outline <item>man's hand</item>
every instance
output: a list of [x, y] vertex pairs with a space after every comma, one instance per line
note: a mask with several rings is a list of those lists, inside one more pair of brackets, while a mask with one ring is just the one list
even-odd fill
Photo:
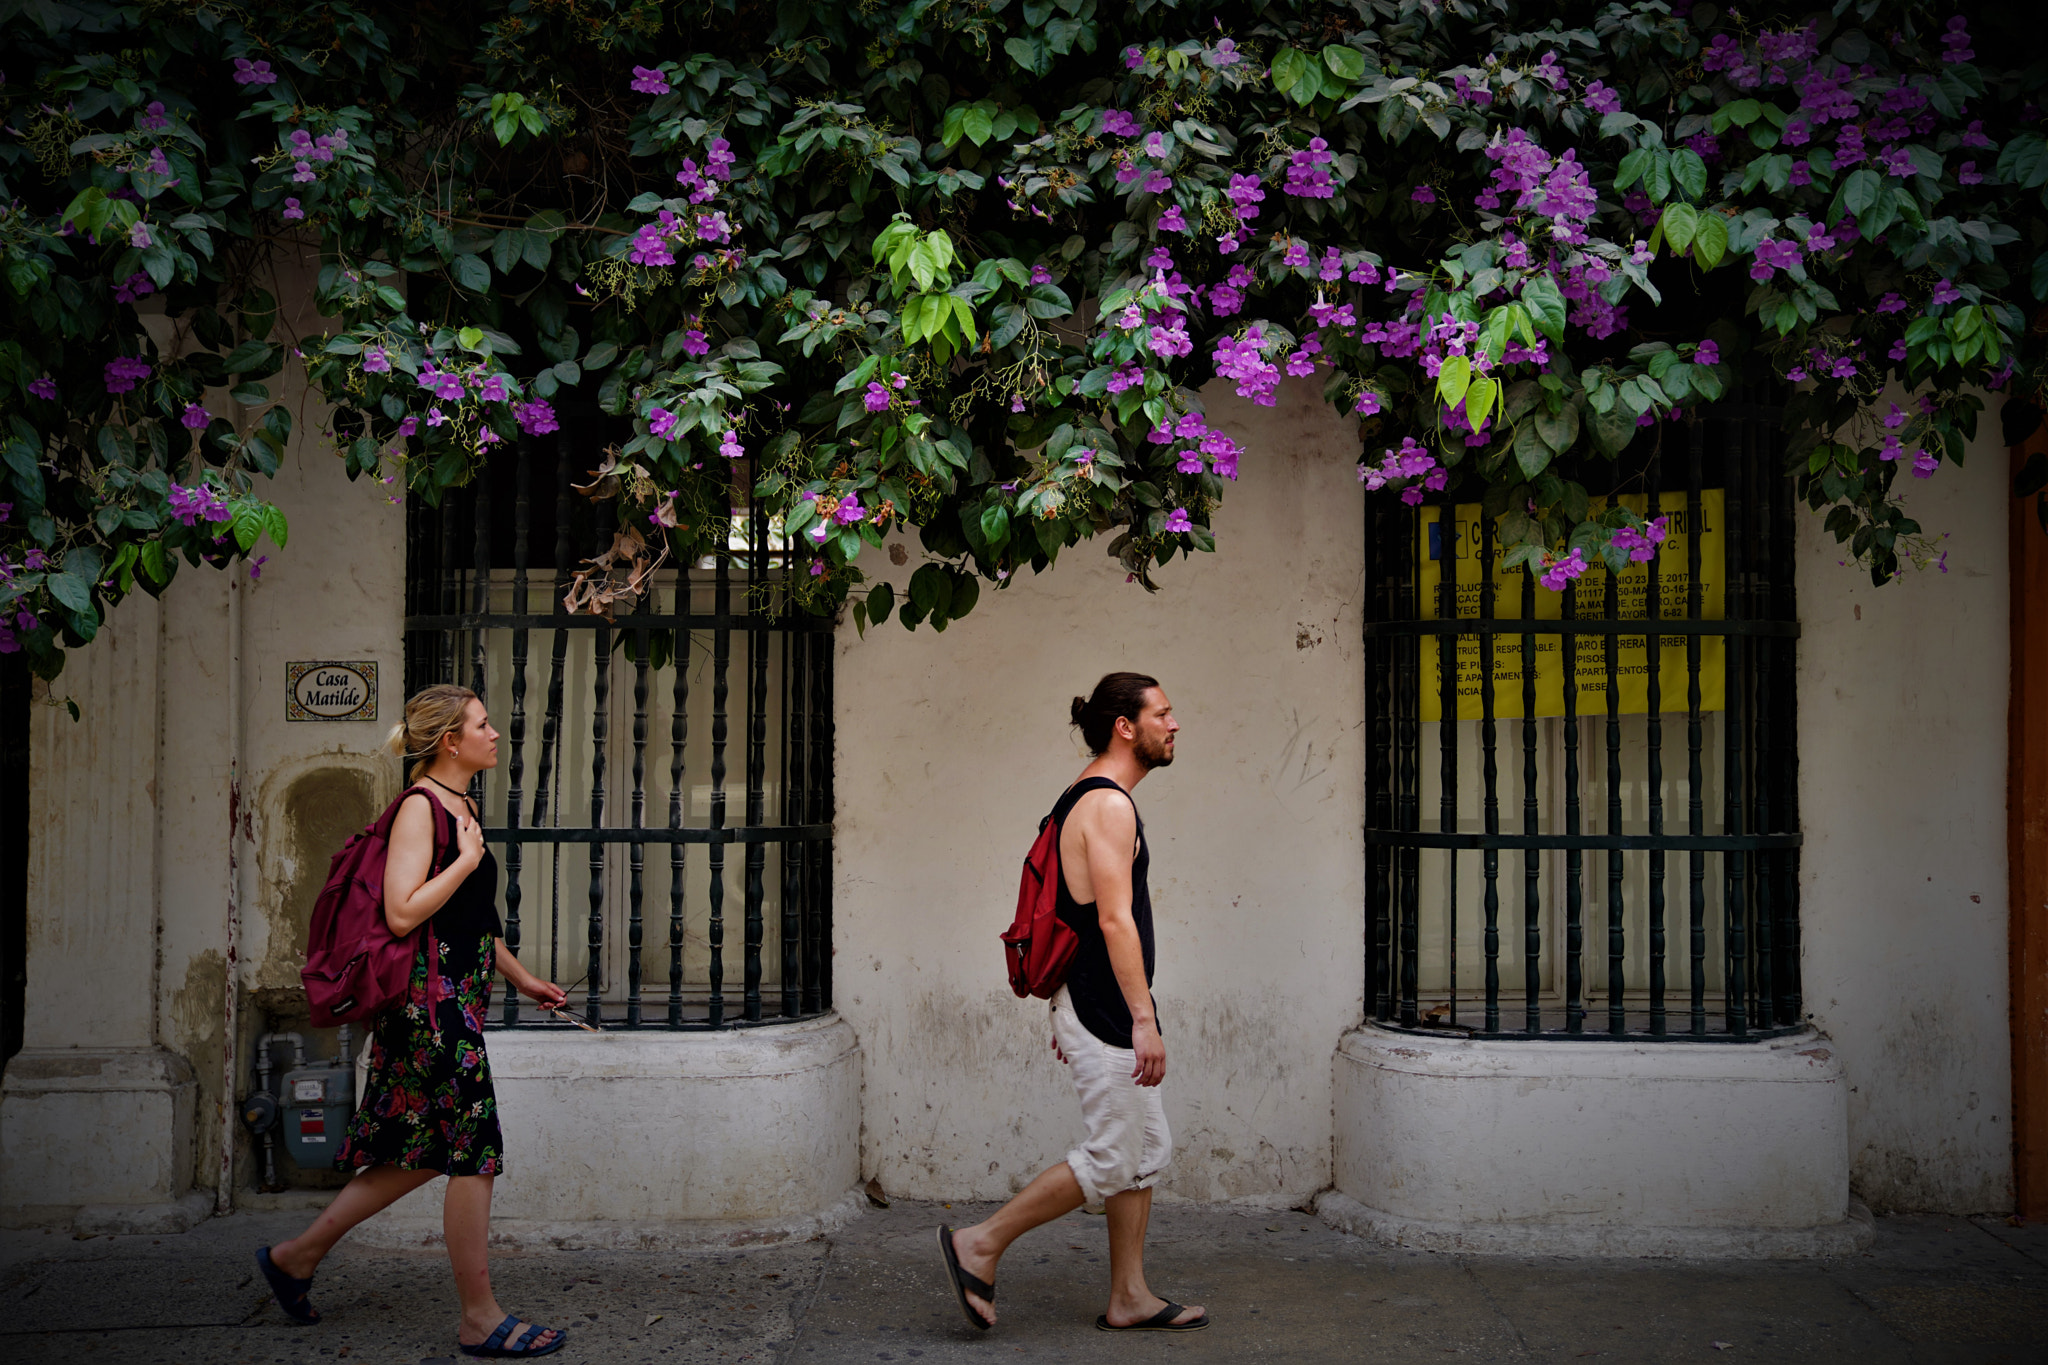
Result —
[[1137, 1085], [1144, 1087], [1158, 1086], [1163, 1080], [1166, 1069], [1166, 1053], [1163, 1041], [1154, 1023], [1134, 1023], [1132, 1033], [1135, 1062], [1133, 1077]]

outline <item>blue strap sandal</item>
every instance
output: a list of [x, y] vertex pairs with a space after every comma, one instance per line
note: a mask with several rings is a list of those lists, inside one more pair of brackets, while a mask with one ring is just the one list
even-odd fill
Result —
[[[472, 1345], [458, 1343], [459, 1349], [468, 1356], [487, 1358], [523, 1358], [547, 1355], [559, 1350], [566, 1342], [566, 1334], [556, 1329], [543, 1328], [538, 1323], [527, 1323], [525, 1331], [518, 1333], [517, 1340], [507, 1340], [521, 1323], [516, 1315], [508, 1315], [483, 1343]], [[552, 1340], [540, 1343], [539, 1338], [552, 1333]]]
[[321, 1315], [309, 1304], [308, 1295], [312, 1279], [297, 1279], [287, 1274], [274, 1264], [270, 1256], [270, 1247], [258, 1248], [255, 1254], [257, 1264], [282, 1311], [296, 1322], [307, 1325], [314, 1325], [321, 1321]]

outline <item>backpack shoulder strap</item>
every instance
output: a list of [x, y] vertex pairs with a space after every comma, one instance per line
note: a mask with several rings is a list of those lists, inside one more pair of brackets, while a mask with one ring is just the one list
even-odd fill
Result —
[[1107, 789], [1123, 794], [1129, 799], [1128, 795], [1120, 785], [1108, 777], [1098, 776], [1079, 780], [1063, 793], [1048, 819], [1055, 824], [1061, 824], [1081, 798], [1091, 791]]

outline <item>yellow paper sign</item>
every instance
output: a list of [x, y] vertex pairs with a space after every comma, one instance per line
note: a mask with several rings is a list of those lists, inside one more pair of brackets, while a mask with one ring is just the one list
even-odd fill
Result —
[[[1478, 618], [1482, 577], [1492, 577], [1494, 618], [1522, 620], [1524, 570], [1500, 570], [1502, 547], [1496, 530], [1492, 562], [1482, 564], [1481, 513], [1477, 503], [1453, 508], [1452, 533], [1445, 544], [1441, 507], [1423, 507], [1418, 550], [1418, 605], [1423, 618], [1438, 617], [1445, 550], [1453, 556], [1457, 616]], [[1647, 495], [1623, 495], [1618, 502], [1641, 516], [1668, 516], [1668, 533], [1655, 558], [1662, 618], [1686, 619], [1691, 581], [1689, 562], [1693, 534], [1685, 492], [1659, 494], [1657, 512], [1649, 512]], [[1638, 621], [1648, 616], [1649, 564], [1633, 564], [1616, 576], [1598, 558], [1576, 584], [1574, 615], [1579, 619], [1605, 618], [1609, 590], [1618, 590], [1618, 618]], [[1700, 493], [1699, 600], [1702, 619], [1723, 619], [1725, 572], [1724, 490], [1712, 489]], [[1514, 633], [1492, 636], [1492, 687], [1495, 718], [1516, 719], [1523, 717], [1523, 637]], [[1650, 672], [1645, 635], [1611, 637], [1621, 714], [1648, 712]], [[1580, 716], [1607, 714], [1608, 636], [1577, 636], [1575, 709]], [[1565, 715], [1564, 635], [1535, 635], [1535, 716]], [[1483, 642], [1479, 635], [1459, 635], [1454, 641], [1458, 720], [1482, 719]], [[1688, 637], [1660, 635], [1658, 673], [1659, 711], [1688, 710]], [[1699, 639], [1701, 711], [1720, 711], [1725, 707], [1725, 641], [1711, 635]], [[1442, 720], [1441, 637], [1423, 636], [1420, 649], [1420, 720]], [[1566, 595], [1537, 586], [1534, 591], [1535, 620], [1561, 620]]]

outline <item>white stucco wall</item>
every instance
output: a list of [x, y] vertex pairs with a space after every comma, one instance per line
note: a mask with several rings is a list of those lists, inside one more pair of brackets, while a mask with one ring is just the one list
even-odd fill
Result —
[[[861, 1036], [866, 1062], [864, 1165], [892, 1193], [931, 1198], [1004, 1197], [1063, 1156], [1082, 1130], [1070, 1083], [1049, 1051], [1045, 1004], [1010, 994], [997, 943], [1014, 910], [1018, 869], [1043, 815], [1088, 759], [1068, 721], [1069, 700], [1109, 670], [1132, 669], [1159, 677], [1183, 726], [1175, 766], [1151, 774], [1135, 792], [1151, 844], [1158, 949], [1155, 987], [1169, 1059], [1164, 1101], [1179, 1151], [1163, 1192], [1192, 1199], [1297, 1204], [1329, 1182], [1331, 1049], [1362, 1012], [1363, 679], [1359, 659], [1362, 511], [1356, 438], [1307, 385], [1289, 385], [1274, 409], [1259, 409], [1212, 385], [1208, 414], [1249, 446], [1241, 478], [1215, 519], [1220, 553], [1167, 567], [1156, 597], [1129, 583], [1099, 541], [1071, 549], [1052, 573], [983, 595], [973, 614], [939, 634], [887, 624], [861, 640], [843, 627], [836, 679], [838, 817], [835, 892], [835, 1002]], [[901, 587], [921, 558], [913, 538], [907, 566], [862, 559]]]
[[1799, 535], [1801, 810], [1805, 833], [1801, 916], [1806, 1009], [1838, 1047], [1848, 1081], [1851, 1169], [1856, 1192], [1875, 1210], [2001, 1211], [2011, 1207], [2011, 1083], [2007, 972], [2006, 721], [2009, 686], [2008, 487], [1993, 398], [1963, 470], [1945, 466], [1926, 483], [1902, 478], [1909, 512], [1932, 534], [1949, 533], [1948, 573], [1921, 572], [1876, 589], [1813, 517], [1801, 515]]

